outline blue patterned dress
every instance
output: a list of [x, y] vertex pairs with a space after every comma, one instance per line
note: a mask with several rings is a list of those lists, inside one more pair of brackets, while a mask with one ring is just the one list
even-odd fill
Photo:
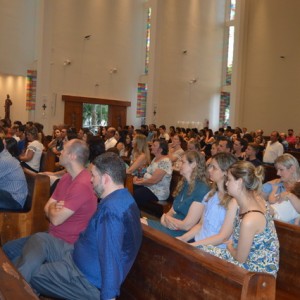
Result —
[[[275, 276], [279, 268], [279, 243], [273, 220], [271, 216], [268, 207], [265, 215], [266, 221], [266, 226], [264, 231], [260, 233], [255, 235], [250, 250], [249, 255], [245, 263], [241, 263], [234, 259], [230, 253], [227, 249], [222, 249], [212, 246], [205, 246], [199, 247], [209, 253], [228, 261], [245, 269], [250, 271], [257, 272], [263, 272], [270, 273]], [[233, 247], [237, 248], [239, 237], [240, 227], [242, 220], [239, 216], [239, 208], [235, 220], [233, 234]]]

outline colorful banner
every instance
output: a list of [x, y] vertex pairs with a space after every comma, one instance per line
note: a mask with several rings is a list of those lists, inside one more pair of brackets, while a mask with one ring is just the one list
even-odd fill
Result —
[[27, 70], [26, 89], [26, 110], [35, 110], [36, 96], [36, 87], [37, 75], [37, 71], [35, 70]]
[[146, 111], [147, 93], [147, 85], [144, 83], [138, 83], [137, 101], [137, 110], [136, 117], [139, 118], [145, 118], [146, 116]]

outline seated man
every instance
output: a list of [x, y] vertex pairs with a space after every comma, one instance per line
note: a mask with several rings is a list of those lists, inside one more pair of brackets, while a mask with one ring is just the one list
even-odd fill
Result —
[[30, 238], [25, 245], [21, 256], [15, 264], [24, 277], [38, 293], [51, 297], [67, 299], [112, 299], [119, 295], [121, 286], [134, 261], [141, 243], [142, 231], [139, 217], [140, 213], [134, 200], [124, 185], [126, 175], [124, 162], [117, 154], [107, 152], [99, 156], [94, 160], [91, 172], [94, 189], [101, 201], [96, 212], [74, 246], [45, 233], [37, 233]]
[[219, 154], [219, 152], [231, 153], [233, 149], [233, 145], [232, 140], [231, 142], [228, 138], [224, 137], [220, 137], [218, 142], [218, 146], [217, 150]]
[[270, 141], [268, 141], [263, 157], [263, 163], [268, 164], [274, 165], [275, 160], [284, 153], [284, 149], [282, 144], [278, 141], [279, 137], [279, 133], [277, 131], [273, 131], [270, 136]]
[[[60, 164], [66, 168], [67, 172], [60, 180], [53, 194], [45, 206], [45, 213], [50, 221], [49, 234], [66, 242], [72, 244], [77, 240], [80, 233], [84, 231], [90, 219], [96, 210], [97, 204], [97, 198], [94, 192], [91, 182], [91, 177], [90, 172], [85, 169], [85, 165], [88, 159], [89, 151], [87, 144], [81, 140], [73, 139], [65, 144], [60, 156]], [[19, 256], [24, 245], [28, 237], [6, 243], [3, 247], [4, 252], [12, 260]]]
[[17, 210], [21, 210], [25, 203], [28, 192], [27, 184], [25, 176], [19, 161], [15, 158], [5, 149], [4, 145], [4, 141], [0, 137], [0, 209]]

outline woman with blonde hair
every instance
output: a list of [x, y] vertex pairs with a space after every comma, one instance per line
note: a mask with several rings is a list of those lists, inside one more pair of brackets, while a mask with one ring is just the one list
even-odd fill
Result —
[[275, 179], [264, 184], [263, 187], [263, 194], [266, 200], [270, 202], [274, 214], [274, 218], [285, 222], [289, 222], [293, 223], [294, 219], [299, 217], [299, 214], [297, 210], [298, 202], [295, 198], [290, 193], [293, 188], [295, 183], [300, 181], [300, 169], [298, 161], [295, 157], [290, 154], [286, 153], [277, 158], [275, 161], [275, 167], [277, 170], [277, 174], [280, 178]]
[[235, 218], [232, 242], [227, 243], [227, 249], [222, 249], [211, 246], [202, 247], [202, 249], [212, 254], [228, 261], [249, 271], [256, 272], [264, 272], [269, 273], [275, 276], [279, 267], [279, 244], [273, 220], [269, 211], [269, 207], [261, 195], [260, 191], [264, 174], [264, 170], [262, 166], [256, 167], [248, 161], [238, 161], [229, 168], [227, 184], [228, 192], [231, 196], [235, 198], [238, 204], [239, 208]]
[[216, 245], [221, 248], [225, 248], [226, 247], [225, 243], [230, 239], [233, 229], [233, 221], [235, 217], [237, 209], [237, 203], [226, 191], [225, 185], [227, 178], [227, 171], [230, 166], [238, 160], [233, 154], [222, 152], [213, 156], [208, 168], [209, 179], [213, 182], [211, 191], [205, 196], [200, 208], [200, 212], [199, 223], [195, 225], [192, 229], [182, 236], [177, 238], [186, 242], [191, 241], [193, 246], [210, 245]]
[[206, 176], [205, 160], [205, 156], [195, 151], [188, 151], [183, 155], [180, 170], [182, 178], [179, 182], [174, 192], [173, 196], [175, 197], [172, 208], [170, 209], [168, 213], [162, 215], [160, 222], [153, 220], [147, 220], [142, 219], [141, 221], [152, 227], [164, 232], [174, 237], [181, 235], [194, 226], [199, 221], [201, 210], [201, 203], [204, 197], [209, 190], [208, 184]]
[[39, 142], [38, 137], [38, 131], [36, 127], [32, 126], [26, 130], [26, 136], [29, 142], [27, 147], [24, 154], [23, 152], [19, 157], [20, 162], [21, 160], [21, 165], [22, 167], [30, 170], [36, 173], [39, 172], [40, 168], [40, 164], [42, 153], [44, 148], [43, 144]]
[[127, 174], [131, 174], [140, 178], [145, 174], [148, 166], [150, 162], [150, 153], [148, 145], [146, 138], [146, 136], [142, 134], [138, 134], [134, 137], [133, 142], [133, 146], [131, 163], [129, 168], [127, 168], [126, 172]]

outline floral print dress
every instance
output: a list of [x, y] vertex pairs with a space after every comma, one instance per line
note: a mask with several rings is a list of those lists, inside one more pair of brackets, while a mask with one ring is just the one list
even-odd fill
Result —
[[[269, 211], [268, 207], [265, 215], [266, 221], [266, 226], [263, 232], [255, 235], [250, 250], [249, 255], [245, 263], [241, 263], [234, 259], [230, 253], [227, 249], [221, 249], [214, 246], [205, 246], [199, 247], [209, 253], [226, 260], [247, 270], [255, 272], [264, 272], [269, 273], [275, 276], [279, 268], [279, 243], [273, 220]], [[242, 218], [246, 213], [241, 217], [239, 215], [239, 209], [235, 219], [233, 234], [233, 244], [234, 248], [237, 248], [239, 238], [240, 228]], [[250, 213], [251, 211], [246, 212]]]

